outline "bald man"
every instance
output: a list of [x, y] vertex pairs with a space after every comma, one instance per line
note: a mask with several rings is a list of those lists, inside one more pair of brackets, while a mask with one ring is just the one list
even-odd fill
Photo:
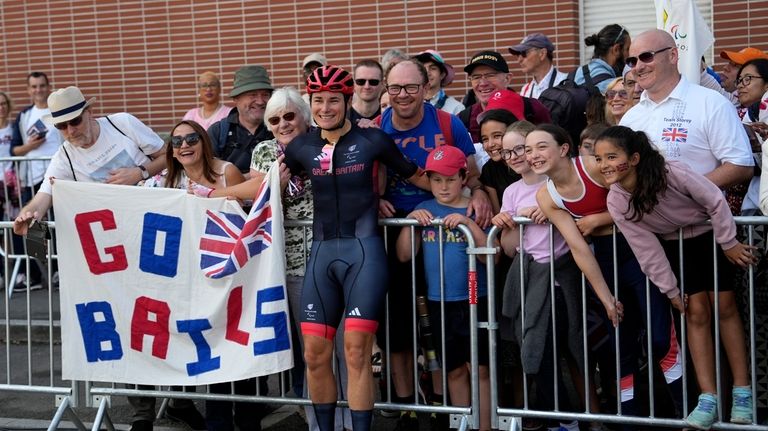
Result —
[[704, 175], [721, 188], [748, 181], [752, 177], [754, 163], [747, 136], [734, 107], [717, 92], [688, 82], [678, 71], [678, 49], [671, 35], [661, 30], [649, 30], [637, 36], [631, 45], [627, 64], [631, 67], [638, 85], [644, 89], [639, 102], [625, 114], [620, 123], [633, 129], [644, 131], [667, 160], [678, 160], [686, 163], [697, 172]]

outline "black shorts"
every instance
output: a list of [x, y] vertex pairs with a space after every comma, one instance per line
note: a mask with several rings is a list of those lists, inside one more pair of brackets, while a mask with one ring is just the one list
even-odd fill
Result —
[[[684, 278], [684, 293], [689, 295], [701, 292], [715, 291], [713, 255], [713, 244], [717, 254], [718, 291], [732, 291], [735, 283], [736, 268], [726, 257], [721, 247], [713, 241], [713, 232], [710, 231], [701, 235], [683, 240]], [[677, 239], [673, 240], [661, 240], [665, 253], [680, 286], [683, 291], [681, 280], [680, 269], [679, 244]]]
[[345, 331], [356, 330], [375, 334], [384, 303], [387, 285], [387, 266], [382, 239], [378, 237], [366, 238], [342, 238], [327, 240], [313, 241], [310, 259], [305, 276], [301, 300], [302, 309], [301, 322], [302, 333], [316, 335], [332, 340], [342, 317], [346, 316]]
[[[449, 372], [470, 362], [471, 358], [470, 345], [470, 312], [468, 300], [445, 302], [445, 334], [446, 356], [442, 359], [441, 321], [440, 302], [429, 300], [428, 306], [434, 346], [443, 368]], [[478, 329], [478, 361], [480, 365], [489, 365], [488, 338], [488, 333], [486, 329]], [[479, 297], [477, 307], [477, 322], [487, 321], [487, 310], [488, 304], [487, 297]]]

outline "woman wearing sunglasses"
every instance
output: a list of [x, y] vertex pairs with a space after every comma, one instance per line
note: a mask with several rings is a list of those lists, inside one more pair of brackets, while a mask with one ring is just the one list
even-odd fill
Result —
[[610, 125], [617, 125], [623, 116], [633, 105], [633, 100], [630, 99], [630, 95], [624, 87], [624, 79], [620, 77], [614, 79], [609, 82], [605, 95], [605, 114], [606, 122]]
[[230, 163], [214, 158], [210, 138], [201, 125], [193, 121], [183, 120], [172, 128], [169, 143], [166, 148], [166, 169], [145, 181], [144, 186], [149, 187], [159, 187], [185, 189], [194, 191], [198, 185], [210, 190], [242, 183], [245, 179], [236, 166]]

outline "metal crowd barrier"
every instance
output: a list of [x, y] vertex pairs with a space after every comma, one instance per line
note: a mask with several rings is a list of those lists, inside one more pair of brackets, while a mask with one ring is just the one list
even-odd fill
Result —
[[[257, 386], [257, 396], [248, 396], [211, 393], [203, 387], [199, 392], [178, 392], [160, 389], [156, 390], [129, 389], [115, 383], [63, 382], [55, 370], [61, 370], [60, 358], [55, 352], [55, 344], [60, 340], [58, 332], [59, 318], [52, 287], [47, 291], [47, 304], [33, 304], [45, 309], [46, 319], [32, 320], [32, 304], [29, 290], [23, 292], [26, 318], [15, 318], [10, 305], [12, 284], [6, 276], [4, 283], [5, 364], [5, 376], [0, 378], [0, 392], [15, 394], [34, 393], [52, 395], [57, 409], [48, 429], [57, 429], [62, 419], [67, 415], [80, 430], [87, 429], [72, 409], [79, 406], [97, 409], [93, 430], [104, 424], [110, 430], [115, 429], [109, 411], [112, 396], [145, 396], [199, 400], [215, 400], [309, 406], [310, 400], [289, 395], [289, 371], [280, 375], [278, 395], [262, 394]], [[477, 305], [470, 305], [471, 371], [471, 403], [470, 407], [435, 406], [417, 396], [413, 404], [400, 404], [392, 402], [391, 367], [385, 367], [387, 396], [375, 403], [375, 410], [407, 410], [451, 415], [451, 428], [478, 429], [480, 422], [480, 400], [478, 364], [478, 329], [488, 329], [491, 420], [492, 428], [522, 430], [521, 418], [534, 418], [569, 421], [573, 420], [642, 426], [685, 427], [684, 419], [660, 417], [654, 413], [652, 396], [654, 381], [653, 369], [649, 366], [649, 415], [640, 417], [621, 414], [618, 381], [619, 377], [618, 352], [615, 353], [616, 367], [617, 414], [596, 413], [590, 409], [590, 394], [585, 383], [584, 398], [585, 409], [581, 411], [563, 411], [557, 405], [557, 393], [565, 389], [558, 386], [557, 378], [552, 389], [556, 406], [554, 411], [537, 411], [529, 405], [526, 375], [519, 376], [523, 383], [524, 406], [518, 408], [500, 405], [498, 389], [499, 370], [498, 355], [499, 323], [496, 300], [498, 296], [493, 259], [489, 258], [485, 264], [488, 282], [488, 321], [478, 321]], [[736, 425], [721, 421], [715, 424], [716, 429], [750, 430], [768, 431], [768, 426], [757, 424], [757, 399], [761, 394], [758, 390], [755, 352], [756, 330], [766, 330], [755, 326], [755, 290], [768, 287], [756, 285], [754, 267], [747, 271], [749, 278], [749, 324], [744, 328], [749, 337], [749, 360], [755, 422], [749, 425]], [[28, 373], [20, 377], [16, 371], [18, 364], [11, 363], [11, 330], [18, 324], [26, 333], [25, 350]], [[413, 327], [413, 388], [419, 388], [418, 333], [415, 279], [410, 287], [414, 293], [411, 303], [397, 311], [410, 310]], [[459, 226], [467, 239], [467, 254], [492, 256], [500, 252], [494, 242], [501, 231], [497, 228], [490, 229], [488, 244], [475, 244], [467, 227]], [[41, 328], [47, 336], [47, 364], [34, 363], [32, 352], [32, 332]], [[749, 244], [754, 244], [755, 227], [768, 224], [768, 217], [738, 217], [737, 224], [746, 227], [746, 238]], [[418, 224], [413, 219], [388, 219], [381, 222], [385, 229], [385, 235], [395, 235], [400, 228], [414, 229]], [[34, 262], [26, 254], [5, 252], [3, 264], [4, 274], [9, 274], [16, 262], [21, 262], [28, 269]], [[721, 365], [717, 312], [714, 317], [718, 393], [723, 394], [724, 385], [720, 377]], [[11, 222], [0, 222], [3, 233], [3, 250], [11, 250]], [[286, 227], [303, 227], [305, 234], [304, 255], [309, 256], [305, 233], [312, 227], [310, 221], [286, 221]], [[586, 365], [589, 352], [585, 322], [582, 344], [585, 355], [584, 379], [588, 381], [591, 377]], [[54, 240], [50, 244], [47, 266], [49, 279], [57, 257]], [[33, 378], [32, 367], [47, 367], [47, 378], [42, 380]], [[682, 329], [680, 343], [684, 359], [686, 355], [685, 319], [681, 318], [679, 324]], [[378, 342], [387, 356], [391, 333]], [[443, 400], [447, 401], [446, 369], [440, 373], [444, 391]], [[524, 218], [514, 218], [521, 227], [521, 237], [530, 221]], [[438, 329], [443, 339], [441, 356], [445, 357], [445, 326]], [[479, 265], [471, 258], [467, 270], [474, 273]], [[686, 392], [689, 370], [683, 367], [684, 390]], [[582, 277], [582, 298], [586, 297], [588, 287]], [[557, 344], [553, 343], [554, 364], [558, 363]], [[557, 316], [552, 312], [552, 325], [556, 328]], [[652, 359], [652, 348], [649, 340], [647, 355]], [[386, 309], [386, 319], [391, 319], [393, 310]], [[689, 403], [684, 403], [686, 413], [694, 407]], [[441, 265], [441, 271], [457, 270]], [[441, 219], [432, 223], [442, 229]], [[718, 404], [719, 411], [723, 412], [722, 397]], [[582, 312], [586, 313], [587, 304], [583, 301]], [[338, 406], [345, 407], [347, 402], [341, 401]], [[615, 330], [617, 339], [621, 326]], [[162, 415], [163, 403], [157, 417]], [[549, 289], [556, 288], [553, 281]]]

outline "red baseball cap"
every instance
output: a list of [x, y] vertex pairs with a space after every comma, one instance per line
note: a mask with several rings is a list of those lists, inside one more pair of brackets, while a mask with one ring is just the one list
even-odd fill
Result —
[[512, 113], [515, 117], [520, 118], [519, 113], [521, 107], [524, 107], [522, 99], [520, 95], [511, 90], [505, 89], [494, 92], [488, 101], [484, 110], [477, 117], [477, 122], [481, 123], [486, 113], [492, 110], [502, 109]]
[[452, 176], [462, 169], [467, 169], [467, 162], [465, 154], [461, 150], [454, 146], [450, 145], [442, 145], [431, 151], [427, 157], [425, 168], [425, 172], [433, 172], [447, 176]]

